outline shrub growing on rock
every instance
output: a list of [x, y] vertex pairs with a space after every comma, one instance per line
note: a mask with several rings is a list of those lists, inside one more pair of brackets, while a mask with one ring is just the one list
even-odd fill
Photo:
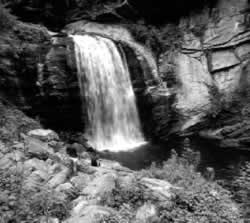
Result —
[[[158, 204], [159, 214], [159, 222], [174, 222], [178, 223], [182, 222], [193, 223], [200, 222], [198, 223], [213, 222], [234, 222], [236, 223], [241, 222], [239, 211], [236, 205], [232, 200], [232, 196], [230, 192], [220, 186], [215, 182], [208, 182], [197, 170], [198, 162], [193, 160], [192, 160], [195, 154], [191, 155], [191, 154], [196, 152], [188, 151], [184, 152], [182, 156], [178, 156], [174, 150], [172, 156], [168, 161], [164, 162], [163, 166], [158, 167], [154, 165], [150, 168], [139, 173], [143, 176], [158, 178], [165, 180], [176, 186], [177, 186], [183, 189], [174, 192], [175, 196], [173, 196], [170, 202], [162, 203]], [[197, 154], [196, 155], [199, 158]]]
[[180, 30], [177, 25], [168, 24], [164, 26], [158, 27], [153, 26], [144, 24], [143, 22], [139, 22], [136, 24], [125, 24], [124, 26], [129, 30], [130, 30], [135, 39], [139, 42], [143, 44], [153, 51], [156, 55], [158, 57], [162, 53], [167, 53], [169, 57], [172, 53], [180, 48], [182, 42], [182, 38], [183, 38]]
[[129, 205], [130, 207], [137, 208], [143, 204], [146, 200], [143, 191], [138, 184], [136, 186], [136, 184], [128, 188], [120, 187], [119, 184], [118, 184], [115, 189], [112, 190], [111, 194], [105, 194], [104, 197], [102, 197], [101, 203], [108, 206], [118, 210], [125, 204]]

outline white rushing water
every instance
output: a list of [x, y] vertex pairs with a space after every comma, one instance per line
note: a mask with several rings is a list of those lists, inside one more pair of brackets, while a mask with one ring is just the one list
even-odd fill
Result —
[[136, 105], [136, 101], [130, 78], [127, 62], [121, 50], [119, 51], [117, 47], [113, 41], [103, 37], [87, 35], [73, 35], [75, 46], [76, 60], [77, 64], [78, 78], [83, 104], [87, 106], [88, 118], [88, 122], [86, 132], [90, 144], [99, 151], [108, 150], [115, 152], [136, 148], [145, 142], [142, 134]]

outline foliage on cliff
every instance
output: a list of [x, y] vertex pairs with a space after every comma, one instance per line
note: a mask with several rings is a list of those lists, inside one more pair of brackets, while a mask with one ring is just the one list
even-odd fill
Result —
[[129, 29], [131, 32], [135, 39], [139, 42], [143, 44], [153, 51], [159, 59], [160, 54], [165, 53], [163, 52], [168, 52], [169, 57], [171, 55], [170, 54], [180, 49], [182, 41], [182, 34], [178, 26], [173, 24], [165, 24], [167, 25], [157, 27], [155, 26], [145, 24], [143, 21], [139, 21], [138, 23], [134, 24], [126, 24], [125, 27]]
[[5, 5], [1, 3], [1, 0], [0, 3], [0, 31], [5, 31], [7, 29], [11, 28], [15, 23], [17, 18], [13, 15], [10, 12], [5, 6]]
[[32, 0], [28, 1], [22, 0], [1, 0], [7, 4], [9, 8], [13, 9], [15, 15], [16, 15], [25, 21], [44, 24], [52, 29], [59, 29], [71, 22], [83, 19], [114, 23], [121, 23], [129, 21], [136, 24], [138, 20], [143, 19], [149, 24], [155, 24], [153, 25], [163, 24], [167, 22], [176, 22], [182, 16], [188, 15], [191, 11], [200, 10], [207, 4], [210, 8], [215, 4], [217, 0], [191, 0], [187, 2], [186, 0], [168, 1], [168, 2], [161, 0], [158, 1], [150, 0], [143, 2], [139, 0], [52, 0]]

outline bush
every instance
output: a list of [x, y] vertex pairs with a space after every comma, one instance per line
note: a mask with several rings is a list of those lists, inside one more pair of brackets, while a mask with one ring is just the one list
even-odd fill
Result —
[[109, 216], [105, 216], [101, 218], [99, 222], [102, 223], [131, 223], [135, 217], [135, 213], [133, 209], [130, 206], [126, 205], [122, 205], [119, 210], [118, 213], [114, 214], [112, 214]]
[[158, 27], [157, 27], [150, 25], [146, 25], [142, 23], [137, 23], [139, 24], [126, 24], [125, 27], [129, 30], [130, 30], [135, 39], [139, 42], [143, 44], [153, 51], [156, 55], [158, 59], [161, 53], [167, 53], [169, 58], [176, 50], [177, 50], [181, 47], [182, 39], [182, 35], [180, 30], [177, 25], [172, 24], [168, 24], [164, 26]]
[[14, 15], [10, 14], [9, 10], [0, 2], [0, 30], [3, 30], [1, 31], [11, 28], [16, 22], [16, 17]]
[[164, 204], [160, 204], [159, 208], [160, 222], [174, 222], [179, 223], [183, 222], [188, 223], [193, 223], [200, 222], [198, 223], [217, 222], [236, 222], [234, 223], [241, 222], [240, 217], [237, 209], [234, 203], [232, 202], [230, 193], [216, 184], [215, 183], [199, 182], [191, 188], [182, 191], [175, 194], [175, 196], [170, 203]]
[[[153, 164], [148, 170], [144, 170], [138, 173], [138, 177], [150, 177], [168, 181], [172, 184], [181, 188], [173, 192], [172, 198], [163, 202], [161, 202], [154, 200], [145, 193], [138, 183], [127, 188], [120, 187], [118, 184], [111, 194], [106, 194], [102, 199], [101, 203], [115, 209], [120, 213], [122, 207], [126, 206], [130, 207], [130, 214], [118, 214], [107, 218], [109, 219], [103, 222], [111, 222], [118, 223], [120, 218], [127, 222], [133, 222], [132, 220], [136, 214], [137, 208], [148, 202], [153, 203], [156, 207], [158, 211], [158, 215], [153, 222], [158, 223], [164, 223], [168, 222], [177, 223], [218, 223], [240, 223], [241, 221], [238, 209], [236, 205], [232, 200], [230, 192], [220, 186], [215, 182], [208, 181], [197, 172], [200, 157], [198, 152], [193, 152], [187, 145], [181, 156], [178, 156], [175, 151], [172, 151], [172, 157], [161, 166]], [[126, 218], [126, 216], [130, 216], [130, 218]]]
[[[157, 167], [155, 164], [150, 168], [141, 172], [141, 176], [151, 177], [165, 180], [176, 186], [183, 188], [173, 193], [176, 195], [171, 200], [171, 201], [164, 204], [158, 205], [160, 222], [172, 222], [179, 223], [183, 222], [188, 223], [227, 222], [234, 222], [236, 223], [241, 222], [239, 211], [236, 205], [232, 200], [232, 196], [230, 192], [220, 186], [215, 182], [209, 182], [199, 173], [197, 171], [199, 156], [196, 152], [191, 151], [187, 147], [182, 156], [178, 156], [175, 151], [172, 151], [172, 155], [170, 159], [164, 163], [161, 167]], [[195, 160], [194, 157], [198, 157]]]
[[101, 203], [117, 210], [118, 210], [125, 204], [134, 209], [140, 207], [146, 200], [143, 191], [138, 184], [134, 184], [134, 185], [127, 188], [122, 187], [118, 184], [115, 189], [112, 190], [111, 194], [109, 193], [104, 195], [101, 200]]
[[[198, 158], [199, 160], [199, 154], [188, 149], [185, 150], [187, 151], [184, 151], [182, 156], [178, 156], [176, 152], [172, 149], [172, 154], [170, 159], [159, 166], [153, 163], [151, 167], [150, 168], [146, 170], [142, 170], [139, 174], [140, 176], [145, 177], [157, 178], [158, 179], [165, 180], [176, 186], [181, 187], [185, 189], [189, 189], [190, 187], [194, 185], [198, 182], [205, 182], [205, 178], [201, 177], [200, 173], [196, 172], [197, 167], [199, 163]], [[193, 158], [197, 156], [196, 160]]]

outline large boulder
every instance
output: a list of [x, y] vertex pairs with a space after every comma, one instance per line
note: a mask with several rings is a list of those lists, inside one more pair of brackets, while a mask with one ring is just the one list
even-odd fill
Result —
[[41, 141], [35, 138], [27, 136], [25, 139], [25, 149], [29, 156], [32, 157], [36, 157], [36, 158], [45, 160], [48, 159], [49, 155], [53, 153], [53, 149], [49, 147], [47, 143]]
[[34, 129], [36, 130], [32, 130], [27, 133], [27, 135], [32, 137], [35, 138], [36, 138], [42, 141], [48, 142], [54, 140], [58, 141], [59, 139], [59, 137], [57, 133], [52, 130], [46, 129], [48, 130], [44, 129]]
[[48, 182], [48, 185], [52, 188], [54, 188], [60, 185], [65, 183], [70, 176], [72, 172], [71, 171], [69, 168], [65, 167], [66, 168], [62, 168], [64, 169], [58, 173], [57, 173], [54, 175], [52, 177]]

